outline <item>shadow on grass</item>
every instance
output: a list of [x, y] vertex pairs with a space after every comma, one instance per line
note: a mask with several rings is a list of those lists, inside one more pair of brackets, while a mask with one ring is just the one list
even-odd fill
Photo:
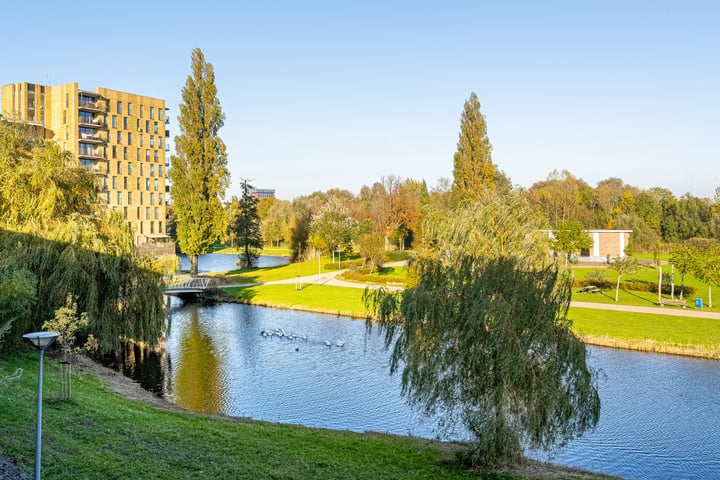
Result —
[[638, 299], [645, 303], [652, 305], [656, 305], [656, 302], [652, 300], [643, 297], [631, 291], [622, 289], [622, 291], [629, 295]]
[[258, 294], [257, 290], [253, 287], [233, 287], [225, 289], [225, 293], [231, 296], [241, 302], [249, 302], [253, 300]]

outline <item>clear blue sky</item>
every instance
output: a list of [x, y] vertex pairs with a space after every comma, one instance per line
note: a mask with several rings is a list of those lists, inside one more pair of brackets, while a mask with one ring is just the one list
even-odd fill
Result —
[[190, 68], [190, 51], [198, 46], [215, 69], [218, 94], [227, 119], [220, 133], [228, 148], [232, 183], [228, 196], [238, 193], [239, 179], [248, 177], [257, 188], [276, 188], [278, 197], [288, 199], [337, 186], [355, 192], [387, 175], [426, 180], [432, 188], [441, 177], [451, 178], [463, 103], [476, 91], [487, 122], [495, 163], [518, 185], [528, 187], [554, 170], [567, 169], [593, 186], [612, 175], [641, 188], [666, 187], [678, 195], [689, 193], [710, 198], [720, 181], [720, 2], [712, 1], [389, 1], [189, 1], [58, 2], [41, 0], [2, 6], [0, 85], [24, 81], [54, 85], [75, 81], [86, 90], [101, 86], [165, 99], [171, 109], [171, 136], [177, 134], [177, 105]]

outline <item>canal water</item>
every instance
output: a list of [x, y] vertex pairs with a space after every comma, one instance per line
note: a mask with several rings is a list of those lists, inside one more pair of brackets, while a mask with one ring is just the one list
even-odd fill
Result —
[[[437, 419], [427, 418], [408, 406], [401, 395], [399, 375], [389, 375], [389, 355], [377, 330], [367, 335], [364, 322], [343, 317], [232, 304], [209, 306], [188, 305], [173, 307], [168, 318], [169, 332], [166, 351], [160, 355], [146, 355], [142, 361], [124, 360], [117, 368], [160, 396], [192, 410], [285, 423], [362, 432], [377, 431], [428, 438], [463, 439], [463, 433], [439, 431]], [[574, 441], [551, 460], [556, 463], [634, 479], [720, 479], [720, 362], [591, 347], [589, 364], [600, 371], [599, 388], [603, 408], [597, 429]], [[535, 458], [546, 459], [542, 454], [534, 453]]]

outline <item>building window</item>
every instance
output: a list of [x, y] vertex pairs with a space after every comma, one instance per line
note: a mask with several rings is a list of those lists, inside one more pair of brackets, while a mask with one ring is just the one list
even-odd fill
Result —
[[144, 192], [140, 192], [140, 203], [141, 205], [144, 204]]
[[136, 180], [136, 190], [140, 190], [141, 180], [139, 177]]
[[127, 164], [127, 173], [128, 175], [132, 175], [132, 164], [133, 163], [129, 162]]
[[141, 218], [140, 207], [137, 207], [136, 210], [136, 218], [139, 220]]
[[121, 101], [117, 101], [116, 106], [116, 112], [117, 114], [121, 114], [122, 112], [122, 103]]
[[136, 149], [136, 160], [139, 162], [141, 160], [140, 153], [140, 149]]
[[127, 147], [123, 147], [123, 158], [124, 160], [128, 160], [128, 149]]
[[147, 178], [145, 180], [145, 188], [146, 190], [150, 190], [150, 180], [151, 179]]
[[150, 124], [149, 120], [146, 120], [145, 125], [145, 129], [146, 133], [149, 133], [150, 131]]
[[[129, 218], [128, 217], [128, 209], [129, 208], [125, 207], [123, 209], [123, 214], [125, 219]], [[119, 196], [119, 193], [118, 194]]]
[[154, 133], [157, 134], [158, 134], [159, 129], [158, 126], [158, 122], [154, 122]]
[[154, 219], [157, 220], [159, 219], [159, 209], [158, 207], [154, 207]]
[[143, 107], [142, 103], [139, 107], [139, 116], [142, 117], [143, 117]]
[[117, 174], [121, 174], [121, 163], [122, 162], [118, 161], [116, 166], [117, 168]]
[[155, 175], [155, 166], [154, 164], [150, 164], [150, 175], [151, 177]]
[[163, 197], [162, 193], [159, 193], [158, 196], [158, 204], [162, 205], [162, 195]]
[[144, 165], [141, 163], [139, 166], [139, 175], [142, 176], [144, 175]]
[[123, 129], [126, 130], [128, 129], [128, 117], [123, 117]]
[[157, 162], [158, 162], [159, 157], [159, 153], [156, 149], [154, 152], [154, 161]]
[[146, 156], [146, 161], [149, 162], [150, 160], [150, 150], [148, 149], [145, 150], [146, 155], [145, 158]]
[[122, 194], [121, 192], [117, 192], [117, 204], [120, 205], [122, 204]]
[[132, 103], [130, 102], [128, 102], [127, 107], [127, 114], [128, 116], [132, 116]]
[[69, 108], [69, 95], [67, 92], [65, 95], [65, 108]]
[[132, 192], [127, 192], [127, 202], [130, 206], [132, 203]]
[[162, 177], [163, 173], [162, 175], [162, 165], [158, 165], [158, 176]]
[[150, 218], [150, 207], [146, 207], [145, 218], [147, 220], [151, 219]]
[[149, 109], [149, 111], [150, 119], [154, 119], [154, 107], [151, 106]]
[[140, 228], [140, 232], [141, 234], [145, 233], [143, 231], [143, 222], [139, 222]]
[[162, 148], [162, 137], [158, 137], [158, 148]]
[[132, 144], [132, 133], [130, 132], [128, 132], [127, 137], [127, 144], [130, 145]]
[[116, 190], [117, 188], [117, 178], [118, 177], [114, 176], [112, 178], [112, 189]]
[[116, 159], [117, 157], [116, 145], [112, 145], [111, 150], [112, 159]]
[[117, 131], [117, 139], [116, 143], [118, 144], [122, 144], [122, 133], [119, 131]]
[[158, 181], [156, 178], [154, 181], [154, 190], [157, 191], [158, 189]]
[[150, 193], [150, 203], [151, 205], [155, 203], [154, 193]]
[[139, 137], [139, 142], [140, 146], [143, 146], [144, 141], [143, 140], [143, 134], [140, 134]]
[[141, 131], [141, 123], [140, 119], [137, 119], [136, 122], [136, 129], [137, 131]]
[[150, 233], [153, 234], [154, 232], [154, 222], [150, 222]]
[[114, 115], [112, 117], [112, 128], [117, 129], [117, 117], [118, 116]]
[[158, 120], [162, 121], [163, 119], [163, 110], [162, 108], [158, 108]]
[[126, 190], [128, 189], [128, 179], [127, 177], [123, 177], [123, 189]]
[[151, 135], [150, 138], [150, 147], [154, 147], [155, 146], [154, 143], [155, 143], [154, 140], [154, 136]]

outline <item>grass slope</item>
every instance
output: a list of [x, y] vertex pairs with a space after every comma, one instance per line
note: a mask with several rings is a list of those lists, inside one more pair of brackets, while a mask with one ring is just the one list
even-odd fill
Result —
[[[204, 415], [160, 407], [146, 401], [134, 400], [110, 391], [108, 382], [130, 381], [105, 374], [101, 381], [96, 370], [74, 369], [73, 402], [52, 401], [58, 389], [58, 363], [46, 355], [44, 382], [42, 473], [44, 479], [189, 479], [208, 478], [217, 479], [468, 479], [505, 480], [531, 477], [467, 471], [452, 462], [457, 445], [389, 435], [326, 430]], [[6, 386], [0, 393], [0, 454], [31, 473], [34, 463], [34, 437], [38, 355], [33, 351], [11, 355], [0, 355], [0, 373], [9, 373], [20, 367], [24, 370], [22, 377]], [[532, 464], [538, 473], [531, 478], [602, 478], [596, 475], [573, 474], [568, 470]]]

